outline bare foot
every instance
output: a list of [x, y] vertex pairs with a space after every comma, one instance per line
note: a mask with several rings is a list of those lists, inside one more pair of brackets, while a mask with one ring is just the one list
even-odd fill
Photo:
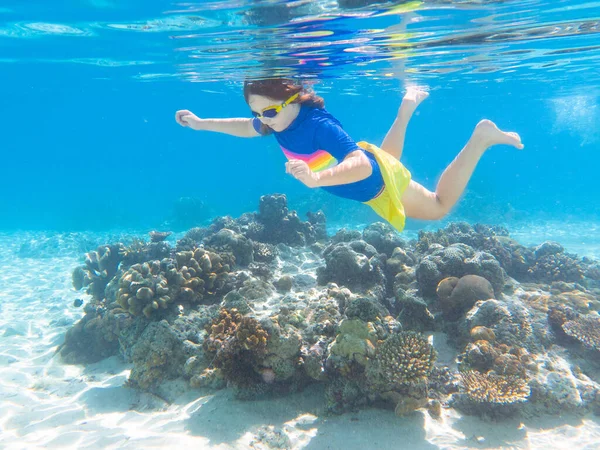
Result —
[[524, 147], [518, 134], [513, 132], [505, 132], [501, 130], [490, 120], [482, 120], [477, 125], [473, 133], [472, 138], [473, 139], [481, 140], [487, 148], [494, 145], [500, 144], [504, 144], [512, 146], [518, 149], [523, 149]]
[[419, 104], [429, 96], [429, 93], [418, 89], [413, 87], [409, 87], [403, 98], [399, 111], [399, 114], [405, 114], [409, 116], [413, 114]]

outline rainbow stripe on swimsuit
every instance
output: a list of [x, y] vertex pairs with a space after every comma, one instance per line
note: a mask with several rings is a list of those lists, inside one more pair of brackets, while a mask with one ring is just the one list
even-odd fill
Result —
[[295, 153], [283, 147], [280, 147], [288, 160], [296, 159], [301, 160], [307, 163], [312, 172], [319, 172], [334, 166], [338, 163], [337, 159], [327, 152], [320, 149], [310, 154], [303, 154]]

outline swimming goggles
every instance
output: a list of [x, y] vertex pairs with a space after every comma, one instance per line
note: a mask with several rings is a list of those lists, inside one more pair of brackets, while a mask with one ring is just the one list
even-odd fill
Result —
[[257, 118], [273, 118], [277, 116], [281, 110], [287, 106], [295, 100], [299, 95], [299, 93], [296, 93], [283, 103], [277, 106], [270, 106], [263, 109], [260, 113], [252, 111], [252, 115]]

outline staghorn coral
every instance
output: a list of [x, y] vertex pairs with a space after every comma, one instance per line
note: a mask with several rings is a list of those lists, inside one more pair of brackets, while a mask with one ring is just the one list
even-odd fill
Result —
[[517, 402], [526, 401], [530, 393], [530, 389], [527, 381], [520, 377], [511, 375], [507, 376], [496, 375], [491, 373], [483, 373], [475, 371], [468, 371], [460, 374], [462, 385], [462, 390], [467, 396], [471, 400], [482, 403], [508, 404]]
[[565, 334], [574, 338], [588, 347], [595, 350], [600, 351], [600, 317], [596, 316], [580, 316], [582, 317], [567, 321], [562, 324], [562, 328]]
[[425, 337], [418, 333], [412, 332], [401, 332], [386, 339], [377, 349], [375, 357], [375, 362], [380, 376], [386, 384], [393, 385], [399, 385], [409, 383], [418, 383], [426, 380], [432, 370], [434, 362], [436, 358], [436, 352], [432, 346]]

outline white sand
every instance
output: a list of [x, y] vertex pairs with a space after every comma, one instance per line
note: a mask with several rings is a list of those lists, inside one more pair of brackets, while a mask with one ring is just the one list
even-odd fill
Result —
[[[71, 271], [79, 263], [73, 252], [66, 252], [69, 256], [50, 258], [22, 258], [15, 256], [20, 244], [30, 238], [31, 234], [0, 234], [0, 448], [13, 449], [58, 448], [174, 448], [257, 449], [281, 448], [334, 449], [408, 448], [412, 449], [455, 448], [550, 448], [588, 449], [600, 448], [600, 419], [561, 416], [495, 423], [484, 422], [474, 417], [463, 417], [453, 410], [444, 410], [442, 419], [434, 420], [422, 411], [407, 418], [398, 418], [390, 411], [372, 409], [331, 417], [323, 415], [322, 391], [317, 386], [300, 393], [267, 401], [244, 402], [234, 399], [228, 389], [216, 392], [193, 391], [181, 396], [175, 404], [167, 405], [158, 398], [122, 387], [130, 367], [113, 357], [87, 367], [63, 365], [53, 356], [65, 333], [83, 314], [82, 309], [72, 307], [73, 300], [83, 295], [71, 288]], [[440, 358], [452, 362], [452, 352], [439, 345]], [[593, 248], [585, 243], [591, 254], [599, 254], [600, 244]], [[434, 339], [443, 344], [443, 336], [436, 335]]]

